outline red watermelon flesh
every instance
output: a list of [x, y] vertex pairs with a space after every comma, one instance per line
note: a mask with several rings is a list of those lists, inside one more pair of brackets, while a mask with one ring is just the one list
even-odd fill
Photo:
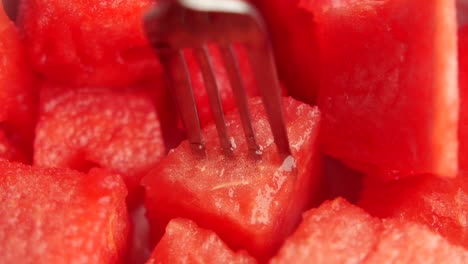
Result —
[[275, 52], [277, 65], [280, 77], [285, 83], [289, 90], [290, 95], [297, 99], [310, 104], [315, 104], [317, 92], [319, 76], [318, 51], [315, 27], [312, 15], [299, 7], [299, 0], [250, 0], [257, 6], [264, 17], [269, 28]]
[[233, 252], [213, 231], [204, 229], [199, 227], [193, 221], [186, 219], [178, 218], [170, 221], [166, 228], [165, 234], [154, 250], [150, 259], [146, 262], [147, 264], [166, 263], [204, 263], [209, 264], [226, 263], [238, 264], [257, 263], [255, 259], [248, 255], [246, 251]]
[[0, 248], [2, 248], [1, 263], [115, 263], [119, 261], [126, 245], [128, 223], [125, 199], [127, 192], [124, 184], [120, 176], [97, 169], [93, 170], [87, 175], [66, 169], [53, 169], [37, 168], [5, 161], [0, 161]]
[[280, 160], [260, 98], [254, 98], [249, 101], [258, 142], [263, 147], [262, 160], [254, 160], [249, 156], [240, 121], [236, 111], [231, 112], [226, 118], [235, 148], [233, 157], [229, 158], [222, 155], [215, 126], [212, 124], [203, 129], [206, 141], [207, 157], [201, 159], [192, 154], [188, 142], [184, 142], [161, 161], [157, 168], [142, 179], [146, 190], [146, 204], [150, 221], [155, 232], [155, 239], [171, 218], [183, 217], [195, 220], [201, 227], [212, 229], [229, 245], [234, 249], [246, 249], [255, 257], [264, 261], [272, 256], [283, 240], [294, 228], [299, 221], [301, 212], [308, 207], [314, 196], [316, 185], [318, 181], [316, 139], [319, 122], [319, 110], [289, 98], [284, 99], [288, 132], [294, 158], [288, 157], [284, 160]]
[[388, 179], [398, 178], [414, 174], [430, 173], [453, 178], [457, 173], [457, 135], [458, 105], [455, 1], [439, 0], [413, 0], [357, 1], [301, 0], [301, 4], [313, 14], [316, 23], [320, 53], [320, 83], [318, 103], [324, 116], [321, 134], [324, 152], [370, 174]]
[[[192, 50], [186, 50], [185, 55], [195, 98], [197, 104], [200, 122], [203, 128], [208, 122], [213, 120], [213, 118], [209, 101], [205, 87], [201, 70]], [[215, 76], [217, 81], [220, 98], [222, 102], [224, 111], [227, 112], [235, 107], [235, 100], [229, 80], [220, 51], [216, 46], [213, 45], [209, 47], [209, 52]], [[246, 94], [249, 97], [259, 96], [259, 91], [256, 87], [256, 84], [246, 51], [242, 46], [236, 46], [236, 56], [243, 82]]]
[[155, 55], [151, 49], [143, 31], [142, 20], [143, 15], [154, 1], [150, 0], [101, 0], [97, 1], [81, 0], [68, 1], [56, 0], [30, 0], [21, 2], [18, 23], [24, 36], [32, 63], [35, 69], [52, 81], [59, 82], [71, 86], [81, 86], [85, 85], [115, 87], [125, 87], [129, 84], [156, 74], [161, 68]]
[[459, 128], [459, 164], [460, 170], [464, 171], [468, 170], [468, 25], [459, 29], [458, 34], [458, 49], [459, 80], [460, 105]]
[[0, 126], [7, 136], [25, 151], [30, 152], [32, 151], [33, 134], [36, 116], [36, 84], [35, 77], [27, 61], [25, 51], [13, 22], [7, 17], [2, 7], [0, 7], [0, 56], [2, 59], [0, 70]]
[[323, 203], [319, 208], [305, 212], [303, 221], [293, 235], [288, 238], [276, 256], [271, 260], [271, 264], [280, 263], [407, 263], [466, 263], [468, 256], [468, 251], [462, 248], [451, 244], [441, 236], [429, 230], [426, 226], [405, 220], [397, 219], [384, 219], [383, 224], [380, 219], [372, 217], [360, 208], [347, 202], [341, 198]]
[[427, 264], [431, 263], [435, 264], [448, 263], [446, 264], [464, 263], [468, 263], [468, 251], [460, 247], [454, 246], [441, 237], [430, 231], [425, 227], [414, 223], [398, 221], [399, 220], [384, 220], [383, 223], [385, 229], [382, 234], [379, 242], [375, 245], [374, 249], [367, 257], [364, 263], [368, 264], [373, 263], [377, 263], [382, 264], [389, 263], [423, 263]]
[[369, 176], [366, 180], [361, 200], [358, 204], [373, 215], [380, 217], [387, 217], [398, 218], [407, 221], [412, 221], [420, 223], [430, 227], [433, 231], [438, 233], [445, 237], [452, 243], [461, 245], [468, 249], [468, 183], [465, 176], [460, 176], [454, 179], [442, 179], [429, 175], [423, 175], [405, 179], [389, 182], [381, 182]]
[[159, 161], [164, 154], [164, 144], [161, 137], [160, 126], [153, 98], [143, 90], [137, 87], [119, 91], [101, 88], [66, 89], [67, 87], [46, 83], [41, 90], [40, 114], [36, 132], [34, 155], [34, 164], [39, 166], [52, 167], [66, 167], [86, 172], [90, 167], [99, 166], [122, 175], [130, 191], [139, 184], [140, 178]]
[[304, 213], [302, 222], [293, 234], [286, 241], [278, 253], [271, 261], [272, 264], [287, 263], [357, 263], [361, 263], [372, 249], [382, 231], [382, 227], [380, 219], [372, 217], [363, 210], [341, 198], [338, 198], [332, 201], [326, 201], [319, 208], [310, 210]]

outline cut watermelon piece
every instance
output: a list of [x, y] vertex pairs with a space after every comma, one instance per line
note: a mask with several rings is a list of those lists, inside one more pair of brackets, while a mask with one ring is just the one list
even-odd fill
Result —
[[71, 89], [58, 85], [47, 83], [41, 89], [40, 113], [36, 133], [34, 156], [34, 165], [50, 167], [65, 167], [85, 171], [94, 166], [99, 166], [122, 175], [131, 192], [138, 185], [141, 177], [149, 171], [158, 162], [165, 152], [158, 118], [152, 97], [137, 87], [119, 91], [108, 89], [89, 88]]
[[380, 219], [372, 217], [359, 207], [352, 205], [340, 197], [332, 201], [327, 201], [317, 209], [313, 209], [305, 213], [303, 221], [293, 235], [289, 237], [276, 256], [271, 260], [271, 264], [290, 263], [418, 263], [465, 263], [468, 259], [468, 251], [462, 248], [451, 244], [441, 236], [432, 232], [423, 225], [399, 219], [385, 219], [382, 224]]
[[465, 176], [460, 176], [455, 179], [442, 179], [429, 175], [423, 175], [391, 182], [381, 182], [369, 176], [366, 180], [363, 194], [359, 205], [372, 214], [379, 217], [390, 217], [417, 222], [428, 226], [434, 231], [439, 233], [453, 243], [461, 245], [468, 248], [468, 183]]
[[151, 257], [146, 264], [165, 263], [205, 263], [209, 264], [226, 263], [238, 264], [257, 263], [255, 259], [250, 256], [244, 251], [234, 252], [212, 231], [199, 228], [193, 221], [186, 219], [178, 218], [169, 222], [164, 236], [154, 250]]
[[87, 175], [65, 169], [50, 169], [36, 168], [0, 160], [0, 247], [2, 251], [1, 263], [13, 263], [17, 262], [26, 263], [117, 263], [120, 259], [126, 244], [128, 223], [125, 201], [125, 197], [127, 193], [125, 186], [120, 176], [97, 169], [92, 171]]
[[252, 98], [249, 102], [258, 143], [262, 146], [263, 154], [261, 160], [255, 160], [248, 154], [245, 137], [236, 111], [230, 113], [226, 117], [235, 150], [232, 158], [223, 156], [214, 124], [207, 126], [204, 131], [206, 141], [207, 157], [203, 159], [194, 156], [186, 140], [174, 151], [170, 152], [152, 172], [142, 180], [147, 192], [146, 201], [149, 219], [155, 232], [155, 239], [170, 219], [178, 217], [193, 219], [203, 228], [213, 229], [232, 249], [246, 249], [255, 257], [263, 261], [271, 257], [287, 235], [291, 233], [300, 220], [300, 216], [304, 209], [308, 208], [313, 200], [318, 179], [318, 155], [316, 147], [316, 139], [319, 122], [319, 110], [289, 98], [284, 99], [287, 127], [293, 154], [284, 160], [280, 159], [272, 137], [270, 128], [260, 98]]
[[468, 25], [459, 29], [458, 33], [459, 69], [459, 80], [460, 106], [459, 129], [459, 164], [460, 170], [464, 171], [468, 171]]
[[[192, 82], [192, 86], [198, 110], [201, 126], [204, 127], [208, 122], [213, 120], [211, 109], [204, 83], [203, 76], [197, 61], [192, 51], [190, 50], [185, 50], [185, 55], [190, 76]], [[235, 100], [229, 80], [220, 51], [215, 45], [209, 47], [209, 51], [214, 72], [217, 81], [220, 98], [225, 112], [229, 111], [235, 107]], [[256, 86], [256, 83], [254, 79], [253, 72], [250, 67], [250, 63], [245, 50], [240, 46], [236, 46], [236, 55], [245, 90], [247, 97], [252, 97], [259, 96], [259, 91]]]
[[383, 222], [385, 229], [382, 234], [379, 243], [373, 248], [375, 248], [366, 258], [365, 264], [377, 263], [381, 264], [400, 263], [432, 263], [436, 264], [445, 263], [449, 264], [460, 263], [468, 263], [468, 251], [460, 247], [452, 245], [441, 237], [430, 231], [425, 227], [414, 223], [403, 222], [396, 220], [385, 220]]
[[287, 263], [330, 263], [361, 263], [378, 240], [382, 228], [381, 221], [377, 218], [372, 217], [363, 210], [341, 198], [338, 198], [332, 201], [326, 201], [317, 209], [313, 209], [305, 213], [302, 222], [296, 230], [293, 235], [288, 238], [278, 253], [271, 261], [272, 264]]
[[18, 33], [13, 23], [6, 15], [2, 7], [0, 7], [0, 55], [2, 62], [0, 69], [0, 126], [6, 136], [26, 153], [31, 157], [32, 149], [33, 134], [36, 116], [36, 79], [28, 63], [23, 45], [20, 40]]
[[455, 177], [457, 173], [457, 133], [458, 111], [456, 20], [455, 0], [413, 0], [361, 1], [301, 0], [301, 5], [312, 13], [316, 22], [320, 55], [320, 85], [318, 95], [318, 103], [324, 117], [321, 135], [324, 152], [372, 175], [390, 179], [408, 176], [414, 174], [430, 173], [447, 177]]
[[318, 48], [313, 17], [309, 12], [302, 10], [299, 6], [299, 0], [250, 0], [259, 8], [265, 19], [270, 31], [275, 51], [277, 65], [280, 77], [285, 83], [289, 90], [290, 95], [299, 100], [311, 104], [316, 104], [316, 96], [319, 80]]
[[150, 0], [99, 0], [94, 1], [84, 0], [65, 1], [59, 0], [28, 0], [21, 3], [18, 21], [28, 47], [28, 52], [35, 69], [46, 76], [48, 80], [62, 83], [71, 86], [79, 86], [88, 85], [92, 86], [125, 87], [129, 84], [158, 74], [162, 69], [143, 32], [142, 19], [144, 13], [154, 1]]

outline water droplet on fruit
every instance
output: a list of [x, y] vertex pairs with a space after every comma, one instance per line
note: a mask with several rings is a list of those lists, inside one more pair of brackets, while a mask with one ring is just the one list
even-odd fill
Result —
[[233, 137], [230, 137], [230, 141], [232, 148], [232, 150], [236, 149], [237, 147], [236, 143]]
[[283, 162], [279, 169], [279, 171], [290, 172], [292, 172], [296, 167], [296, 163], [294, 158], [290, 155], [286, 157]]

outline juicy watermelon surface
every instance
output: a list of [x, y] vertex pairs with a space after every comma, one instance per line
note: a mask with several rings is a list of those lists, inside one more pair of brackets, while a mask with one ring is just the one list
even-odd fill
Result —
[[199, 228], [193, 221], [185, 219], [179, 218], [170, 221], [166, 228], [165, 234], [154, 250], [150, 259], [146, 262], [147, 264], [164, 263], [201, 263], [214, 264], [219, 263], [246, 264], [250, 263], [253, 264], [257, 263], [255, 259], [247, 254], [245, 251], [234, 252], [212, 231]]
[[422, 175], [415, 177], [392, 182], [382, 182], [368, 177], [365, 182], [364, 190], [359, 205], [372, 214], [379, 217], [386, 217], [399, 218], [406, 221], [414, 221], [425, 225], [435, 232], [439, 233], [453, 243], [461, 245], [468, 249], [468, 182], [465, 175], [460, 175], [455, 179], [439, 179], [431, 175]]
[[429, 231], [426, 227], [409, 222], [403, 222], [391, 219], [383, 221], [384, 230], [380, 236], [380, 240], [371, 253], [367, 257], [365, 263], [448, 263], [466, 263], [468, 260], [468, 252], [461, 247], [457, 247], [452, 245], [441, 237]]
[[349, 203], [343, 199], [339, 198], [332, 201], [327, 201], [321, 205], [318, 209], [313, 209], [304, 213], [302, 222], [296, 230], [294, 234], [288, 238], [278, 253], [271, 261], [272, 264], [289, 263], [361, 263], [378, 240], [378, 237], [381, 231], [381, 224], [380, 220], [371, 216], [361, 209]]
[[431, 173], [445, 177], [454, 177], [457, 172], [457, 130], [458, 108], [455, 1], [424, 0], [406, 1], [324, 1], [302, 0], [301, 5], [313, 14], [316, 25], [320, 55], [320, 84], [318, 94], [318, 104], [323, 114], [321, 142], [325, 153], [345, 161], [351, 166], [388, 180], [423, 173]]
[[89, 85], [117, 87], [125, 87], [129, 84], [149, 77], [162, 70], [144, 35], [141, 19], [153, 2], [149, 0], [108, 0], [98, 1], [78, 0], [74, 1], [48, 0], [29, 0], [21, 2], [18, 23], [28, 45], [27, 50], [34, 68], [48, 79], [68, 85], [78, 86]]
[[272, 259], [271, 263], [465, 263], [468, 259], [468, 252], [464, 248], [453, 245], [439, 235], [430, 231], [426, 226], [397, 219], [381, 219], [371, 216], [360, 208], [342, 199], [338, 198], [332, 201], [326, 201], [319, 208], [310, 210], [305, 213], [303, 220], [293, 235], [288, 238], [276, 256]]
[[159, 161], [164, 154], [164, 145], [161, 135], [160, 126], [156, 109], [151, 96], [141, 88], [137, 87], [123, 91], [116, 91], [112, 89], [83, 88], [79, 89], [68, 89], [62, 86], [46, 83], [41, 89], [40, 113], [36, 131], [34, 150], [34, 164], [39, 166], [72, 168], [81, 171], [86, 171], [95, 166], [99, 166], [122, 175], [130, 191], [137, 186], [141, 177]]
[[193, 155], [187, 142], [183, 142], [179, 147], [162, 160], [158, 167], [144, 178], [143, 183], [146, 189], [146, 203], [150, 220], [156, 230], [163, 228], [171, 218], [182, 217], [193, 219], [202, 227], [209, 227], [234, 249], [245, 248], [255, 257], [265, 261], [279, 246], [283, 238], [291, 232], [299, 220], [302, 210], [309, 206], [318, 180], [316, 140], [320, 112], [315, 108], [288, 98], [284, 100], [287, 124], [294, 158], [288, 157], [283, 160], [279, 159], [260, 98], [253, 98], [249, 103], [259, 144], [262, 148], [262, 158], [258, 160], [253, 159], [249, 155], [238, 115], [234, 112], [226, 117], [235, 148], [233, 159], [222, 156], [214, 124], [207, 126], [204, 131], [207, 149], [207, 158], [199, 158]]
[[18, 261], [22, 263], [115, 263], [121, 259], [120, 255], [126, 244], [128, 223], [125, 199], [127, 191], [121, 178], [117, 175], [96, 169], [86, 175], [70, 170], [37, 168], [5, 161], [0, 161], [0, 246], [2, 250], [1, 263], [13, 263]]
[[246, 141], [222, 57], [216, 45], [208, 45], [211, 60], [233, 145], [233, 154], [227, 157], [221, 150], [200, 67], [191, 50], [183, 50], [199, 114], [207, 151], [205, 157], [195, 155], [187, 141], [163, 69], [143, 33], [142, 16], [157, 1], [151, 0], [2, 0], [12, 19], [19, 10], [16, 26], [0, 9], [0, 263], [289, 263], [468, 263], [468, 182], [466, 178], [468, 136], [466, 102], [468, 38], [466, 0], [252, 0], [264, 17], [270, 33], [280, 81], [283, 85], [284, 106], [292, 156], [279, 157], [245, 47], [234, 44], [241, 77], [245, 86], [261, 156], [255, 157], [248, 153]]

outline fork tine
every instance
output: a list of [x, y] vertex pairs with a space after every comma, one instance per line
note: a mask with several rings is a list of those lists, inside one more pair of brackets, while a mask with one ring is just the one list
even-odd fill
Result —
[[193, 151], [201, 156], [205, 156], [205, 150], [204, 141], [202, 136], [198, 114], [189, 73], [185, 59], [181, 50], [166, 50], [159, 52], [159, 57], [166, 71], [169, 82], [169, 87], [174, 97], [186, 131], [188, 141], [191, 145]]
[[240, 115], [241, 120], [246, 138], [249, 150], [253, 156], [257, 156], [261, 154], [260, 149], [257, 143], [251, 121], [251, 115], [248, 106], [247, 98], [242, 80], [240, 73], [239, 66], [232, 45], [220, 45], [220, 51], [223, 58], [226, 69]]
[[193, 48], [194, 54], [200, 66], [202, 72], [203, 78], [209, 101], [212, 111], [218, 134], [221, 145], [225, 154], [230, 156], [232, 153], [233, 147], [230, 140], [224, 116], [223, 108], [219, 94], [214, 72], [212, 63], [209, 55], [208, 48], [204, 46], [200, 48]]
[[281, 91], [278, 79], [273, 55], [268, 43], [266, 43], [266, 48], [262, 49], [257, 48], [254, 52], [251, 47], [247, 47], [248, 52], [253, 71], [262, 95], [264, 105], [269, 121], [275, 142], [279, 153], [282, 158], [285, 158], [291, 154], [289, 142], [287, 134], [283, 109], [283, 103], [281, 97]]

